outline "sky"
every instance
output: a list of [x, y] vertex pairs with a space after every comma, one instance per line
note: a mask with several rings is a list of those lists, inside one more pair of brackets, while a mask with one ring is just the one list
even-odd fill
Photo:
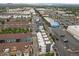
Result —
[[79, 4], [79, 0], [0, 0], [0, 3], [60, 3], [73, 4]]

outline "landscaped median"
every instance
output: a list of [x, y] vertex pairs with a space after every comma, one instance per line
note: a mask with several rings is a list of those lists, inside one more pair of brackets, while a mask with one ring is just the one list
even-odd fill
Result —
[[53, 52], [47, 52], [44, 54], [39, 55], [41, 56], [56, 56], [56, 52], [52, 51]]
[[1, 29], [0, 34], [4, 34], [11, 33], [24, 33], [31, 32], [33, 31], [29, 28], [7, 28], [5, 29]]

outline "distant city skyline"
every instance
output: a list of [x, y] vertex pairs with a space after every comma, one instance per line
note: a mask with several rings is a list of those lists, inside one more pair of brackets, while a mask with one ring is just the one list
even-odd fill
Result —
[[79, 4], [79, 0], [0, 0], [0, 3], [59, 3], [72, 4]]

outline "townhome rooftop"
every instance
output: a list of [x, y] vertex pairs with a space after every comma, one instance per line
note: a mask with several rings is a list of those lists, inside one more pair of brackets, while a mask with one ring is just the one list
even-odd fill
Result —
[[0, 39], [1, 39], [14, 38], [19, 39], [20, 38], [31, 37], [32, 35], [32, 33], [28, 32], [30, 33], [22, 33], [10, 34], [0, 34]]

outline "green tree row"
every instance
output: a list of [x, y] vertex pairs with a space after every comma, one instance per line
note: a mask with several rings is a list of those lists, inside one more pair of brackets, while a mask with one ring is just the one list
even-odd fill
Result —
[[7, 29], [2, 29], [2, 32], [1, 30], [0, 34], [13, 33], [23, 33], [32, 32], [32, 30], [28, 28], [24, 29], [25, 28], [5, 28]]

